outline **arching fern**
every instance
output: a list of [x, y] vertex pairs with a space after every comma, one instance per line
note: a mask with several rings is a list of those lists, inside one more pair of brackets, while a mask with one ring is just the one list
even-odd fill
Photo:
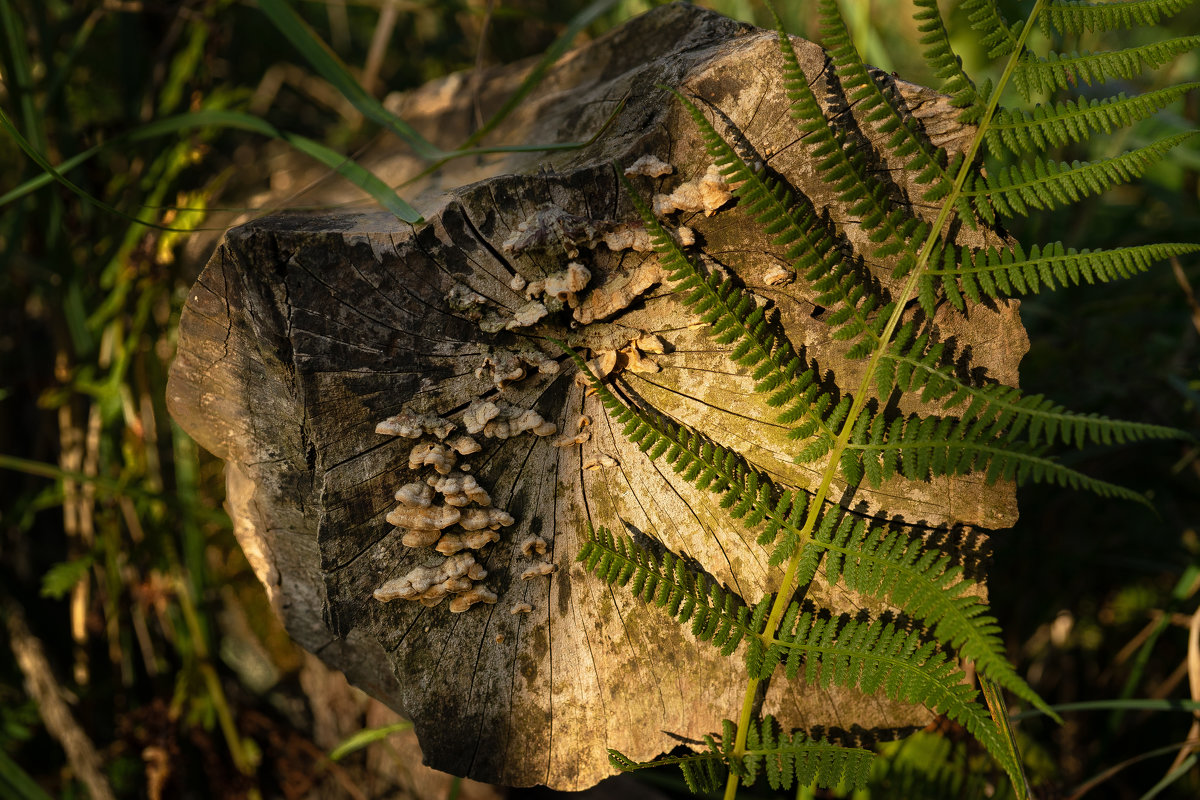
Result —
[[[737, 367], [746, 370], [794, 444], [794, 460], [820, 468], [820, 483], [809, 491], [784, 486], [746, 458], [638, 401], [623, 399], [572, 354], [624, 437], [700, 490], [716, 494], [729, 516], [751, 530], [782, 572], [778, 591], [749, 603], [701, 574], [684, 559], [600, 530], [589, 531], [578, 557], [590, 571], [660, 609], [729, 656], [740, 648], [750, 676], [739, 718], [708, 738], [706, 752], [654, 761], [679, 765], [692, 789], [710, 791], [724, 781], [728, 797], [763, 773], [775, 790], [802, 783], [859, 785], [867, 778], [870, 753], [780, 730], [774, 718], [755, 718], [755, 689], [773, 675], [818, 686], [836, 685], [923, 705], [961, 724], [991, 753], [1023, 794], [1021, 767], [1000, 707], [987, 711], [957, 665], [971, 661], [991, 702], [997, 687], [1050, 711], [1006, 660], [996, 623], [959, 566], [907, 530], [858, 515], [831, 498], [833, 480], [876, 487], [898, 475], [912, 481], [971, 473], [992, 481], [1045, 482], [1142, 502], [1141, 495], [1076, 472], [1056, 460], [1049, 448], [1179, 436], [1173, 429], [1072, 413], [1053, 401], [1005, 385], [973, 383], [954, 370], [932, 320], [943, 302], [957, 309], [1048, 289], [1128, 278], [1160, 260], [1200, 250], [1194, 243], [1163, 243], [1107, 250], [1071, 250], [1058, 243], [970, 248], [955, 242], [952, 232], [1077, 201], [1138, 176], [1192, 134], [1179, 134], [1097, 162], [1059, 162], [1047, 150], [1142, 121], [1199, 84], [1185, 84], [1131, 97], [1056, 100], [1029, 108], [1005, 108], [1000, 101], [1008, 85], [1025, 97], [1116, 77], [1128, 79], [1200, 44], [1200, 37], [1186, 37], [1103, 53], [1032, 55], [1025, 41], [1039, 24], [1047, 36], [1153, 25], [1181, 11], [1191, 0], [1135, 0], [1102, 4], [1036, 0], [1027, 20], [1009, 24], [991, 0], [963, 0], [962, 6], [989, 56], [1004, 62], [997, 84], [973, 82], [954, 51], [936, 0], [913, 0], [924, 58], [975, 136], [963, 152], [951, 154], [931, 143], [901, 104], [893, 84], [862, 63], [834, 0], [819, 0], [822, 30], [836, 84], [880, 141], [887, 158], [911, 177], [920, 202], [935, 214], [918, 216], [876, 169], [877, 155], [825, 116], [789, 39], [780, 28], [781, 84], [801, 147], [825, 184], [832, 186], [868, 242], [857, 246], [734, 131], [719, 132], [697, 100], [676, 96], [700, 130], [706, 150], [736, 193], [739, 210], [760, 226], [829, 312], [822, 320], [866, 367], [856, 386], [831, 381], [790, 341], [771, 305], [761, 302], [734, 276], [721, 276], [688, 251], [626, 184], [677, 295]], [[831, 616], [792, 599], [819, 571], [830, 581], [899, 609], [913, 624]], [[937, 412], [899, 414], [884, 399], [914, 394]], [[891, 288], [871, 279], [862, 261], [894, 264]], [[613, 752], [611, 761], [622, 770], [645, 767]], [[913, 299], [925, 314], [903, 315]]]

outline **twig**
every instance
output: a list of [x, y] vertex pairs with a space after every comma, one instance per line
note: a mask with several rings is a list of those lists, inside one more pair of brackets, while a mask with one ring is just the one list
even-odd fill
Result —
[[1171, 257], [1170, 261], [1174, 275], [1179, 285], [1192, 312], [1191, 317], [1192, 322], [1197, 331], [1200, 332], [1200, 304], [1197, 300], [1195, 294], [1183, 268], [1177, 257]]
[[38, 705], [40, 715], [48, 732], [62, 746], [72, 770], [85, 786], [93, 800], [115, 800], [115, 796], [101, 769], [101, 760], [91, 740], [72, 715], [66, 699], [68, 695], [55, 679], [41, 642], [28, 628], [22, 608], [15, 600], [4, 594], [0, 599], [9, 634], [10, 645], [18, 665], [24, 677], [26, 690]]
[[[1191, 696], [1193, 700], [1200, 701], [1200, 607], [1191, 617], [1189, 629], [1187, 661], [1187, 667]], [[1196, 749], [1192, 741], [1200, 737], [1200, 712], [1194, 712], [1194, 719], [1187, 737], [1189, 741], [1180, 750], [1168, 771], [1170, 773], [1179, 768], [1187, 758]]]

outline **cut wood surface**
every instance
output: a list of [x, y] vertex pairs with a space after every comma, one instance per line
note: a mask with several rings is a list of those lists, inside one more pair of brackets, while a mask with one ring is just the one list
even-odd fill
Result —
[[[513, 144], [586, 140], [625, 98], [628, 103], [604, 137], [583, 150], [455, 161], [417, 187], [426, 223], [412, 227], [380, 212], [274, 216], [231, 229], [189, 294], [169, 386], [171, 413], [200, 444], [227, 461], [230, 511], [239, 540], [293, 637], [362, 688], [412, 719], [430, 765], [496, 784], [586, 788], [610, 773], [606, 747], [643, 761], [716, 730], [739, 709], [746, 678], [740, 657], [726, 659], [657, 612], [585, 574], [574, 558], [587, 525], [653, 538], [752, 602], [779, 583], [766, 551], [708, 497], [628, 444], [551, 337], [564, 339], [605, 368], [611, 385], [744, 454], [779, 481], [802, 488], [815, 484], [821, 465], [794, 465], [795, 448], [759, 397], [673, 296], [657, 258], [639, 242], [640, 225], [613, 167], [650, 156], [670, 168], [644, 168], [630, 180], [645, 199], [692, 187], [697, 203], [677, 193], [665, 221], [694, 240], [709, 269], [728, 270], [777, 309], [794, 342], [846, 386], [856, 385], [863, 365], [845, 361], [805, 283], [781, 277], [781, 254], [734, 206], [710, 172], [697, 129], [661, 83], [701, 100], [719, 127], [740, 136], [854, 240], [855, 226], [806, 162], [785, 109], [775, 35], [679, 3], [659, 9], [566, 56], [495, 137]], [[885, 509], [931, 531], [979, 575], [984, 534], [1016, 519], [1012, 488], [969, 477], [918, 485], [897, 481], [875, 491], [839, 486], [833, 496], [863, 514]], [[393, 515], [401, 486], [438, 480], [430, 508], [457, 519], [439, 540], [495, 539], [467, 553], [487, 574], [465, 576], [486, 600], [456, 614], [449, 599], [430, 607], [404, 598], [382, 603], [373, 592], [418, 567], [442, 568], [448, 560], [430, 546], [405, 546], [404, 533], [423, 526]], [[846, 691], [784, 686], [772, 684], [764, 706], [791, 725], [866, 740], [927, 723], [929, 712]], [[1013, 384], [1026, 341], [1014, 303], [939, 315], [938, 327], [977, 375]], [[472, 116], [472, 97], [446, 89], [457, 77], [409, 94], [397, 107], [419, 128], [451, 147]], [[922, 87], [896, 84], [933, 141], [954, 149], [965, 136], [945, 99]], [[833, 114], [873, 141], [879, 136], [854, 118], [824, 74], [824, 52], [796, 39], [802, 64]], [[411, 437], [376, 433], [378, 423], [400, 414], [440, 416], [455, 427]], [[812, 586], [806, 597], [837, 612], [858, 612], [861, 600], [831, 586]], [[396, 183], [421, 167], [400, 151], [366, 159]], [[479, 485], [465, 507], [445, 503], [466, 474]], [[520, 77], [513, 68], [491, 75], [489, 104]], [[480, 450], [455, 454], [448, 443], [469, 431]], [[504, 437], [530, 409], [543, 425]], [[486, 427], [472, 424], [486, 402], [501, 412]], [[890, 267], [867, 266], [888, 286]]]

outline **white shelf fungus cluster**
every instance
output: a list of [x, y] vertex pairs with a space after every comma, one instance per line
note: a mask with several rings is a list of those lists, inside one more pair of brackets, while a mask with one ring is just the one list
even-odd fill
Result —
[[[430, 414], [401, 413], [377, 424], [376, 433], [418, 440], [409, 451], [408, 468], [425, 476], [402, 485], [394, 494], [398, 504], [386, 517], [386, 521], [397, 528], [405, 548], [431, 548], [446, 558], [435, 566], [419, 566], [377, 588], [372, 595], [381, 602], [402, 599], [432, 607], [451, 596], [450, 612], [462, 613], [477, 603], [496, 603], [497, 595], [481, 583], [488, 571], [474, 559], [480, 551], [501, 539], [500, 529], [513, 525], [516, 519], [506, 510], [494, 507], [489, 493], [468, 470], [468, 465], [457, 465], [458, 458], [482, 450], [474, 435], [504, 439], [527, 432], [543, 437], [557, 434], [557, 426], [543, 419], [535, 410], [517, 408], [502, 402], [476, 400], [465, 411], [460, 422], [466, 433], [451, 437], [460, 423]], [[521, 550], [527, 558], [546, 554], [547, 544], [539, 536], [537, 545], [522, 545]], [[555, 568], [547, 562], [538, 561], [520, 577], [551, 574]]]
[[[494, 400], [477, 396], [454, 421], [431, 413], [404, 412], [378, 423], [376, 433], [414, 440], [406, 463], [413, 476], [395, 491], [396, 506], [386, 516], [405, 547], [428, 550], [426, 562], [374, 590], [378, 601], [406, 600], [434, 607], [449, 596], [451, 612], [464, 612], [477, 603], [497, 603], [497, 593], [483, 585], [485, 554], [516, 521], [506, 509], [495, 507], [490, 493], [460, 460], [482, 450], [481, 439], [506, 439], [527, 434], [547, 438], [555, 449], [589, 445], [594, 435], [588, 417], [581, 416], [564, 432], [533, 409], [516, 407], [499, 399], [512, 385], [534, 374], [548, 377], [558, 373], [561, 361], [543, 352], [531, 337], [505, 337], [522, 339], [518, 344], [489, 344], [474, 370], [475, 379], [495, 389]], [[495, 334], [535, 327], [552, 315], [569, 313], [571, 330], [618, 314], [668, 277], [656, 257], [629, 259], [630, 267], [612, 269], [603, 259], [588, 266], [589, 252], [604, 244], [610, 252], [654, 250], [651, 237], [641, 222], [590, 219], [551, 204], [539, 208], [515, 227], [499, 248], [513, 258], [531, 250], [563, 258], [537, 277], [513, 274], [506, 284], [513, 294], [502, 303], [487, 289], [455, 284], [445, 298], [454, 314], [475, 322], [483, 333]], [[602, 381], [624, 371], [653, 374], [663, 369], [653, 356], [668, 353], [671, 347], [659, 336], [633, 330], [635, 336], [585, 346], [591, 349], [590, 372]], [[733, 197], [729, 186], [715, 165], [705, 173], [653, 198], [654, 213], [660, 217], [679, 212], [701, 212], [709, 216]], [[532, 534], [518, 544], [516, 573], [523, 582], [554, 574], [551, 542]], [[645, 156], [626, 169], [626, 175], [657, 179], [673, 174], [673, 167], [654, 156]], [[582, 470], [601, 470], [620, 466], [616, 458], [598, 451], [580, 459]], [[696, 243], [697, 233], [685, 226], [675, 226], [675, 236], [684, 247]], [[531, 613], [530, 603], [518, 602], [510, 608], [513, 614]], [[580, 374], [576, 378], [589, 393], [593, 388]], [[771, 282], [787, 278], [771, 273]]]

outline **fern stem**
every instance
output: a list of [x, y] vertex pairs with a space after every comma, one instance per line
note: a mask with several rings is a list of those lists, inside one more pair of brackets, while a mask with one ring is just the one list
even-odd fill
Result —
[[[774, 637], [792, 594], [804, 547], [809, 540], [829, 492], [838, 465], [851, 437], [858, 417], [866, 403], [877, 367], [898, 326], [907, 302], [914, 296], [917, 285], [946, 224], [954, 210], [966, 179], [972, 170], [972, 164], [984, 140], [988, 125], [998, 106], [1000, 97], [1015, 70], [1027, 39], [1046, 0], [1037, 0], [1027, 19], [1013, 51], [1009, 56], [1002, 75], [994, 89], [956, 176], [950, 193], [944, 200], [938, 215], [919, 254], [915, 267], [909, 274], [902, 290], [895, 298], [895, 306], [879, 338], [881, 343], [874, 349], [853, 402], [831, 451], [822, 479], [806, 514], [806, 519], [795, 550], [791, 556], [762, 634], [765, 641]], [[745, 692], [732, 755], [737, 759], [744, 756], [758, 683], [758, 679], [750, 678]], [[734, 800], [739, 780], [735, 772], [731, 770], [725, 793], [725, 800]]]
[[1023, 768], [1015, 735], [1000, 688], [993, 682], [980, 674], [979, 679], [981, 689], [995, 725], [1018, 771], [1018, 775], [1009, 775], [1018, 800], [1029, 800], [1030, 796], [1028, 781]]

